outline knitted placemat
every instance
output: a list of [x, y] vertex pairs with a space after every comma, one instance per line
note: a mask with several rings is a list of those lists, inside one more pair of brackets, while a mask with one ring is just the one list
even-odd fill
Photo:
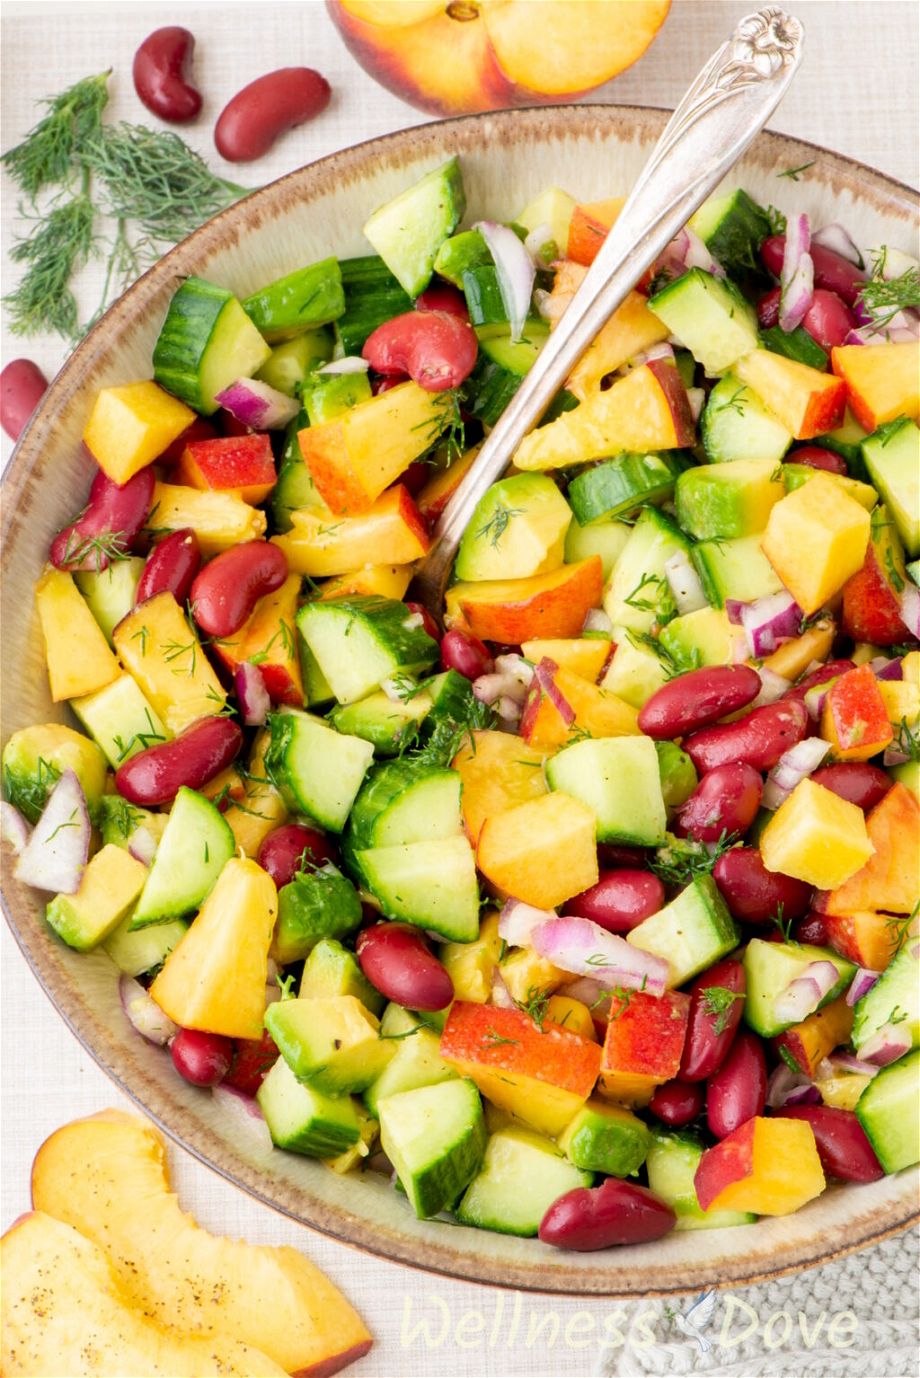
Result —
[[920, 1277], [920, 1235], [911, 1232], [822, 1267], [753, 1286], [660, 1302], [625, 1303], [614, 1344], [607, 1347], [597, 1372], [608, 1378], [642, 1378], [646, 1375], [701, 1374], [716, 1378], [865, 1378], [910, 1378], [920, 1372], [920, 1347], [918, 1343], [918, 1281]]

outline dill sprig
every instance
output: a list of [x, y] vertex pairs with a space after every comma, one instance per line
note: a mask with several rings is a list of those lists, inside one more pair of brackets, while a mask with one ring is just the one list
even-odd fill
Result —
[[78, 306], [69, 284], [73, 276], [87, 261], [95, 250], [94, 220], [96, 213], [86, 188], [77, 194], [55, 206], [45, 217], [34, 217], [38, 226], [31, 235], [16, 242], [10, 256], [14, 262], [28, 264], [27, 269], [14, 291], [3, 298], [11, 317], [11, 329], [14, 334], [31, 335], [49, 329], [69, 339], [78, 334]]
[[874, 328], [881, 331], [904, 309], [920, 308], [920, 271], [915, 267], [909, 267], [897, 277], [885, 278], [884, 273], [888, 247], [884, 246], [875, 253], [872, 276], [860, 289], [857, 297], [872, 318]]
[[49, 111], [26, 135], [22, 142], [2, 155], [2, 161], [11, 177], [23, 193], [33, 200], [39, 191], [47, 186], [66, 184], [72, 172], [72, 159], [77, 151], [98, 132], [108, 99], [107, 81], [111, 70], [82, 79], [60, 94], [43, 102]]

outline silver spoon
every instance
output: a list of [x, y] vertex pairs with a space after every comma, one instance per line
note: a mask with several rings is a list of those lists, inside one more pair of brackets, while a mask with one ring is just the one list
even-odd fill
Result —
[[800, 63], [803, 46], [803, 27], [796, 18], [771, 5], [741, 20], [732, 35], [709, 59], [675, 110], [599, 252], [562, 317], [446, 507], [436, 527], [431, 548], [413, 580], [412, 596], [441, 620], [445, 587], [461, 538], [483, 493], [501, 476], [523, 439], [539, 420], [585, 350], [644, 273], [746, 149], [780, 103]]

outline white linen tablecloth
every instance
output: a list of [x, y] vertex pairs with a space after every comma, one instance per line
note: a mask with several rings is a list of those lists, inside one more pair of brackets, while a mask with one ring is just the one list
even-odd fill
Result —
[[[290, 1243], [304, 1250], [340, 1284], [364, 1315], [377, 1341], [371, 1354], [348, 1371], [358, 1378], [457, 1378], [461, 1375], [542, 1378], [601, 1371], [630, 1374], [702, 1371], [712, 1374], [904, 1374], [915, 1371], [912, 1317], [915, 1312], [916, 1241], [903, 1237], [841, 1263], [782, 1281], [720, 1295], [708, 1331], [716, 1346], [704, 1359], [674, 1319], [685, 1307], [517, 1295], [419, 1273], [347, 1248], [269, 1212], [179, 1151], [171, 1152], [172, 1170], [182, 1201], [209, 1228], [256, 1242]], [[133, 52], [149, 31], [167, 23], [182, 23], [196, 34], [195, 74], [206, 103], [200, 122], [182, 134], [232, 179], [255, 185], [356, 141], [423, 121], [425, 117], [371, 81], [348, 54], [319, 1], [244, 4], [38, 3], [3, 6], [2, 147], [10, 148], [37, 119], [37, 102], [90, 73], [112, 66], [110, 117], [153, 122], [134, 94], [130, 75]], [[788, 0], [807, 28], [804, 65], [773, 127], [846, 153], [916, 186], [918, 180], [918, 7], [910, 0]], [[30, 974], [4, 924], [2, 944], [2, 1228], [28, 1207], [30, 1161], [43, 1139], [63, 1122], [123, 1100], [63, 1025]], [[260, 162], [245, 168], [222, 164], [211, 144], [211, 123], [230, 95], [261, 73], [291, 63], [316, 66], [334, 86], [334, 101], [318, 120], [290, 133]], [[676, 0], [665, 28], [643, 61], [601, 91], [604, 101], [672, 106], [709, 53], [753, 4]], [[27, 353], [51, 375], [65, 357], [60, 341], [11, 338], [3, 320], [3, 360]], [[14, 281], [7, 256], [15, 234], [15, 194], [4, 177], [2, 212], [3, 291]], [[91, 310], [99, 291], [99, 266], [84, 272], [80, 304]]]

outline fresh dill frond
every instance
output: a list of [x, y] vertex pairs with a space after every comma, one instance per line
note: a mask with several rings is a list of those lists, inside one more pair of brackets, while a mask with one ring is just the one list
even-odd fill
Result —
[[79, 193], [54, 206], [46, 216], [32, 217], [37, 227], [28, 237], [20, 239], [9, 254], [14, 262], [28, 265], [23, 276], [13, 291], [2, 299], [10, 313], [12, 333], [19, 335], [30, 335], [46, 330], [55, 332], [68, 340], [74, 340], [79, 333], [78, 306], [70, 284], [73, 275], [93, 256], [95, 248], [94, 224], [96, 212], [85, 186]]
[[899, 276], [886, 279], [883, 275], [885, 259], [885, 249], [877, 255], [872, 276], [859, 290], [858, 299], [870, 315], [875, 329], [882, 330], [903, 310], [920, 308], [920, 271], [915, 267], [909, 267]]
[[799, 181], [799, 175], [814, 166], [815, 160], [812, 160], [801, 165], [791, 167], [781, 171], [776, 174], [778, 178], [785, 178], [795, 182]]
[[487, 539], [493, 549], [497, 548], [509, 525], [512, 518], [523, 514], [523, 509], [512, 508], [502, 503], [497, 503], [489, 520], [475, 533], [477, 538]]
[[668, 834], [666, 844], [658, 849], [649, 864], [652, 871], [666, 884], [683, 885], [697, 877], [711, 873], [719, 857], [734, 845], [735, 835], [723, 829], [719, 838], [714, 844], [704, 844]]
[[744, 992], [735, 992], [726, 987], [714, 985], [703, 989], [703, 1006], [705, 1013], [713, 1019], [712, 1032], [716, 1035], [722, 1034], [728, 1026], [734, 1004], [745, 999]]
[[108, 101], [107, 81], [111, 70], [82, 79], [60, 94], [45, 101], [49, 111], [26, 135], [22, 142], [2, 155], [1, 161], [20, 190], [33, 201], [38, 192], [48, 186], [66, 184], [71, 176], [73, 157], [87, 141], [95, 136], [101, 127], [102, 115]]

